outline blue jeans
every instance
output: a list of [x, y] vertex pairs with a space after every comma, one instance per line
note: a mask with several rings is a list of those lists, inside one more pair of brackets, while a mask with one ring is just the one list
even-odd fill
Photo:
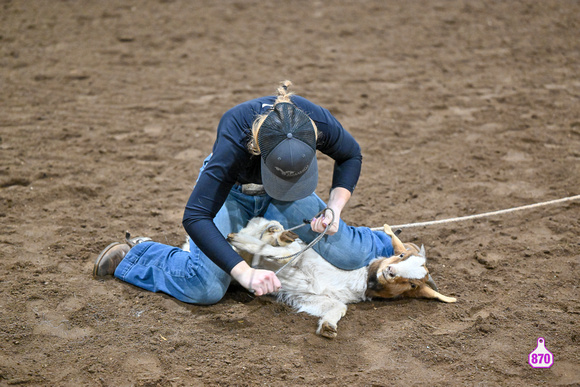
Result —
[[[153, 242], [144, 242], [132, 248], [116, 269], [115, 277], [147, 290], [166, 293], [186, 303], [203, 304], [215, 304], [224, 296], [232, 278], [208, 258], [190, 239], [190, 252], [175, 247]], [[278, 221], [286, 228], [302, 224], [303, 219], [311, 219], [327, 205], [315, 194], [294, 202], [280, 202], [266, 195], [251, 196], [243, 194], [240, 186], [234, 186], [214, 220], [217, 227], [224, 236], [242, 229], [251, 218], [259, 216]], [[328, 261], [341, 269], [352, 270], [366, 266], [370, 261], [380, 256], [390, 256], [394, 253], [390, 237], [381, 231], [372, 231], [366, 227], [351, 227], [341, 220], [337, 234], [323, 237], [313, 248]], [[301, 239], [308, 243], [318, 235], [306, 226], [295, 230]]]

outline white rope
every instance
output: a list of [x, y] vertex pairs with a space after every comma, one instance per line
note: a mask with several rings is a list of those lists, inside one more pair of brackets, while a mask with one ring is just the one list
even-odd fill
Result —
[[[407, 224], [391, 226], [392, 230], [406, 228], [426, 226], [455, 222], [480, 218], [503, 214], [528, 209], [575, 200], [580, 199], [580, 195], [573, 196], [539, 203], [517, 207], [479, 214], [466, 216], [447, 219]], [[384, 227], [377, 227], [375, 228], [371, 228], [372, 231], [382, 231]]]

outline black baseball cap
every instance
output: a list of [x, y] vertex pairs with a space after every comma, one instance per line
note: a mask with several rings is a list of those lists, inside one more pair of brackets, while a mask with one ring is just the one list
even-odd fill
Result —
[[308, 115], [291, 103], [281, 102], [274, 106], [261, 125], [258, 135], [258, 143], [261, 153], [261, 167], [262, 183], [267, 194], [273, 198], [282, 201], [295, 201], [306, 197], [313, 193], [318, 183], [318, 171], [316, 155], [316, 133], [314, 125]]

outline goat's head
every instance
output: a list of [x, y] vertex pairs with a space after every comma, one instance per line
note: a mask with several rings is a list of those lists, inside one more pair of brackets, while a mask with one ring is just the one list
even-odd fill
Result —
[[369, 265], [368, 284], [366, 295], [369, 297], [392, 298], [400, 296], [415, 298], [433, 298], [445, 302], [456, 302], [455, 298], [445, 296], [439, 293], [436, 286], [427, 269], [425, 251], [424, 247], [419, 248], [412, 244], [405, 244], [405, 252], [395, 256], [387, 258], [380, 258], [374, 261]]

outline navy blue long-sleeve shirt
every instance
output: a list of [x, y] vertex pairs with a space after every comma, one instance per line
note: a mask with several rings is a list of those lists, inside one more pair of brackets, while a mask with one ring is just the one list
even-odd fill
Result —
[[[248, 143], [252, 137], [251, 128], [254, 121], [258, 116], [265, 113], [272, 107], [276, 97], [268, 96], [245, 102], [229, 110], [222, 116], [217, 129], [217, 137], [213, 147], [212, 156], [200, 175], [186, 206], [183, 219], [183, 226], [196, 245], [214, 262], [227, 273], [243, 260], [230, 246], [212, 221], [223, 205], [233, 185], [237, 183], [244, 184], [249, 183], [262, 184], [261, 175], [260, 156], [252, 155], [248, 149]], [[360, 146], [355, 140], [327, 110], [299, 96], [294, 95], [290, 98], [294, 104], [308, 115], [315, 123], [318, 130], [317, 149], [335, 160], [332, 184], [332, 188], [342, 187], [352, 192], [356, 185], [361, 171], [362, 157]]]

